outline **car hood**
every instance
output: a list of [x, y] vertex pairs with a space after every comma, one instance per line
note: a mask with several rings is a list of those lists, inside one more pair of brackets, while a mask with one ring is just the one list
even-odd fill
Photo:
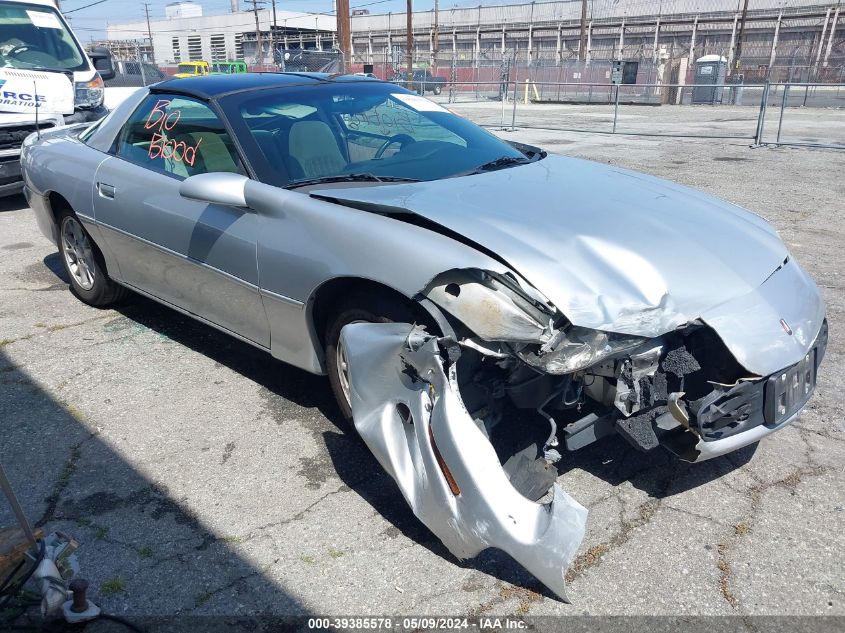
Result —
[[727, 202], [668, 181], [624, 169], [560, 156], [550, 156], [538, 162], [482, 174], [427, 182], [379, 186], [334, 188], [311, 192], [315, 196], [409, 211], [460, 235], [494, 253], [539, 290], [576, 325], [642, 336], [655, 337], [697, 318], [710, 309], [754, 291], [784, 263], [789, 253], [773, 228], [760, 217]]

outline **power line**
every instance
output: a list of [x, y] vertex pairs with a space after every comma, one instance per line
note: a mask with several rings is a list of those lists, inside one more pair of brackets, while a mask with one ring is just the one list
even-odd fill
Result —
[[80, 7], [62, 12], [64, 15], [85, 9], [94, 6], [101, 4], [108, 0], [96, 0], [98, 1]]

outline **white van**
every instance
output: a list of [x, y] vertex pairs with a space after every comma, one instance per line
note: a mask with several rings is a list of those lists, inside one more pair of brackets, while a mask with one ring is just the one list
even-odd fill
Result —
[[0, 0], [0, 196], [16, 193], [22, 188], [19, 163], [20, 147], [25, 137], [38, 129], [95, 121], [108, 114], [103, 106], [104, 88], [103, 80], [114, 76], [110, 53], [105, 49], [99, 49], [88, 55], [51, 0]]

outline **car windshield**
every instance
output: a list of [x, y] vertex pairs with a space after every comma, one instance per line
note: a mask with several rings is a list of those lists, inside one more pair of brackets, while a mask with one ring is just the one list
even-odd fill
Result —
[[198, 72], [198, 65], [194, 64], [179, 64], [177, 68], [177, 73], [194, 73]]
[[213, 72], [223, 73], [227, 74], [232, 72], [233, 66], [229, 64], [219, 63], [215, 63], [212, 67]]
[[[377, 183], [381, 179], [432, 180], [467, 174], [495, 163], [495, 168], [507, 168], [530, 160], [525, 155], [492, 134], [436, 103], [391, 84], [366, 81], [340, 81], [306, 86], [295, 86], [240, 93], [224, 98], [221, 103], [231, 119], [242, 119], [261, 153], [256, 162], [271, 170], [270, 179], [277, 184], [293, 185], [310, 181], [365, 180]], [[539, 151], [533, 158], [543, 157]]]
[[0, 1], [0, 67], [7, 68], [71, 71], [88, 69], [88, 63], [78, 44], [55, 9], [49, 6]]

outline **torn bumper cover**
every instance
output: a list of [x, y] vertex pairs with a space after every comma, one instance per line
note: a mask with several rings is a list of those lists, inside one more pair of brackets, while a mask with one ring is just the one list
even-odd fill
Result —
[[447, 353], [436, 338], [409, 324], [348, 324], [340, 335], [347, 354], [352, 408], [355, 427], [383, 467], [394, 478], [416, 516], [460, 559], [473, 557], [490, 546], [505, 551], [565, 601], [565, 572], [584, 536], [587, 510], [555, 484], [550, 503], [536, 503], [521, 495], [512, 485], [487, 437], [466, 410], [458, 391], [454, 362], [459, 352], [454, 344]]

